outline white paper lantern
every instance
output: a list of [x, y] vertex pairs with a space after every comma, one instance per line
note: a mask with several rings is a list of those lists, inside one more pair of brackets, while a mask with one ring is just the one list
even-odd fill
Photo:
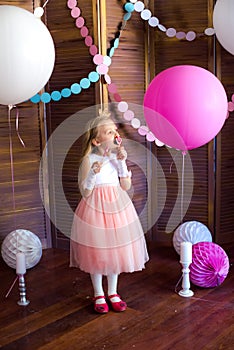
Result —
[[33, 267], [40, 261], [42, 254], [42, 245], [40, 239], [35, 234], [30, 231], [23, 229], [18, 229], [13, 231], [6, 236], [2, 244], [1, 251], [2, 257], [3, 259], [9, 267], [16, 269], [16, 253], [21, 252], [25, 254], [26, 262], [26, 268], [28, 269]]
[[173, 245], [177, 253], [180, 254], [180, 246], [182, 242], [189, 242], [193, 244], [200, 242], [212, 242], [212, 236], [209, 230], [205, 225], [200, 222], [196, 221], [189, 221], [180, 225], [175, 231], [173, 237]]

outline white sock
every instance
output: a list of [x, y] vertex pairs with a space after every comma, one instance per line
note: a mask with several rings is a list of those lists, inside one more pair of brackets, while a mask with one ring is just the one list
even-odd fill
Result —
[[[94, 297], [100, 296], [104, 296], [104, 293], [102, 283], [102, 275], [100, 274], [90, 274], [91, 279], [94, 291]], [[104, 298], [100, 298], [95, 301], [96, 304], [101, 304], [105, 303], [105, 299]]]
[[[108, 288], [108, 296], [115, 294], [118, 294], [117, 291], [118, 274], [112, 274], [107, 276]], [[111, 298], [111, 301], [114, 302], [119, 302], [120, 300], [120, 298], [118, 297], [115, 297]]]

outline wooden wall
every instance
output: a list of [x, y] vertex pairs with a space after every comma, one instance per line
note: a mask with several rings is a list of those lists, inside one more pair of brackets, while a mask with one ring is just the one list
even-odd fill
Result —
[[[29, 230], [39, 236], [45, 248], [50, 240], [50, 226], [47, 226], [47, 220], [39, 189], [39, 167], [42, 149], [42, 140], [44, 132], [43, 121], [40, 116], [39, 106], [28, 102], [17, 105], [19, 113], [19, 133], [25, 144], [25, 149], [22, 145], [17, 135], [16, 128], [16, 116], [17, 112], [15, 108], [11, 111], [10, 116], [12, 135], [10, 136], [10, 130], [8, 122], [8, 107], [0, 105], [0, 239], [3, 240], [7, 234], [16, 229], [24, 229]], [[33, 12], [33, 1], [29, 0], [24, 1], [1, 1], [1, 5], [11, 5], [18, 6]], [[12, 136], [12, 161], [11, 162], [10, 141]]]
[[[95, 105], [100, 103], [99, 84], [95, 83], [87, 90], [56, 102], [52, 101], [44, 106], [40, 104], [26, 103], [18, 106], [20, 110], [20, 133], [27, 146], [24, 150], [17, 137], [14, 125], [15, 120], [14, 111], [12, 117], [16, 213], [12, 208], [12, 188], [9, 152], [9, 131], [6, 106], [0, 106], [0, 140], [1, 144], [0, 159], [1, 219], [0, 224], [2, 240], [15, 227], [14, 219], [18, 228], [28, 229], [37, 234], [43, 241], [45, 246], [50, 246], [51, 233], [47, 215], [40, 197], [38, 175], [41, 156], [45, 145], [43, 124], [44, 116], [41, 112], [44, 108], [47, 124], [48, 153], [43, 169], [45, 177], [45, 200], [52, 223], [52, 243], [54, 247], [68, 247], [68, 238], [73, 212], [80, 198], [77, 186], [77, 177], [82, 141], [82, 129], [86, 121], [96, 113]], [[130, 20], [126, 22], [121, 34], [119, 47], [114, 53], [109, 73], [122, 99], [137, 108], [142, 105], [144, 94], [148, 84], [157, 73], [171, 66], [182, 64], [194, 64], [213, 71], [217, 71], [230, 99], [234, 90], [233, 75], [233, 56], [220, 47], [213, 37], [208, 37], [201, 34], [192, 42], [170, 38], [156, 28], [149, 28], [148, 24], [141, 19], [139, 13], [133, 12]], [[231, 116], [214, 142], [189, 152], [188, 160], [185, 166], [186, 176], [184, 200], [188, 208], [183, 221], [197, 220], [202, 222], [209, 227], [216, 242], [220, 243], [233, 241], [232, 234], [234, 202], [233, 197], [233, 140], [232, 136], [233, 120]], [[172, 211], [178, 199], [181, 161], [175, 152], [148, 142], [130, 125], [124, 122], [121, 126], [121, 132], [124, 137], [143, 147], [144, 151], [140, 155], [138, 162], [130, 162], [134, 175], [132, 197], [140, 216], [146, 204], [149, 214], [142, 216], [143, 225], [146, 229], [151, 227], [151, 219], [162, 205], [163, 209], [158, 220], [152, 223], [152, 228], [148, 230], [149, 238], [169, 244], [174, 230], [172, 223], [168, 229], [168, 223], [173, 214], [175, 227], [181, 222], [180, 210]], [[58, 0], [47, 3], [44, 19], [54, 40], [56, 49], [56, 62], [54, 70], [46, 89], [50, 93], [67, 87], [85, 77], [95, 68], [92, 58], [72, 18], [64, 0]], [[199, 33], [212, 24], [213, 1], [192, 0], [188, 3], [184, 0], [177, 2], [169, 0], [151, 0], [146, 2], [163, 25], [185, 31], [193, 30]], [[123, 8], [125, 1], [106, 1], [106, 48], [110, 48], [116, 35], [121, 27], [124, 13]], [[96, 1], [79, 0], [78, 4], [90, 33], [98, 45], [97, 26], [97, 10]], [[32, 11], [35, 1], [4, 1], [4, 3], [23, 7]], [[108, 94], [109, 103], [116, 104], [112, 94]], [[165, 204], [161, 204], [161, 196], [167, 192]], [[189, 195], [190, 187], [194, 186], [191, 201]], [[151, 165], [156, 156], [158, 167]], [[119, 121], [123, 118], [114, 108]], [[134, 150], [130, 150], [130, 157], [134, 158]], [[162, 180], [160, 169], [164, 172]]]
[[[209, 37], [204, 34], [204, 28], [213, 27], [212, 20], [214, 1], [193, 0], [189, 2], [182, 0], [178, 2], [151, 0], [151, 7], [161, 23], [167, 28], [174, 27], [177, 32], [182, 31], [187, 32], [193, 29], [197, 34], [196, 40], [190, 42], [167, 37], [164, 32], [156, 29], [151, 30], [150, 36], [151, 42], [151, 79], [162, 70], [177, 65], [195, 65], [206, 69], [217, 75], [226, 90], [229, 102], [234, 89], [233, 73], [234, 61], [233, 56], [221, 47], [214, 36]], [[213, 141], [206, 145], [190, 151], [188, 155], [192, 162], [192, 169], [185, 168], [185, 174], [188, 178], [184, 185], [185, 186], [184, 201], [190, 186], [194, 185], [193, 194], [186, 214], [181, 222], [197, 220], [208, 226], [216, 242], [221, 243], [233, 241], [232, 229], [233, 225], [233, 178], [232, 174], [234, 165], [233, 158], [233, 139], [232, 135], [233, 125], [232, 115], [226, 122], [222, 130]], [[164, 233], [178, 197], [178, 183], [180, 179], [176, 171], [169, 170], [173, 160], [167, 149], [163, 148], [155, 148], [154, 152], [165, 170], [167, 182], [168, 198], [163, 213], [154, 228], [155, 237], [162, 237]], [[175, 222], [180, 223], [180, 211], [174, 212]], [[192, 184], [190, 176], [195, 176]], [[177, 158], [178, 163], [178, 155], [173, 155]]]

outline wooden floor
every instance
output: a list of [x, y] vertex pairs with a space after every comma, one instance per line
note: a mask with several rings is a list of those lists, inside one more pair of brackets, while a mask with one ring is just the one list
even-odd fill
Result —
[[[194, 296], [190, 298], [181, 297], [175, 291], [175, 287], [181, 275], [181, 268], [177, 254], [173, 248], [151, 247], [149, 250], [151, 258], [143, 272], [136, 272], [132, 274], [121, 274], [119, 282], [119, 292], [128, 304], [128, 309], [122, 313], [116, 313], [112, 311], [105, 315], [95, 314], [92, 307], [92, 289], [88, 275], [76, 269], [68, 267], [69, 261], [68, 252], [60, 250], [50, 249], [43, 252], [42, 258], [38, 265], [26, 273], [27, 296], [30, 301], [29, 306], [20, 306], [16, 303], [19, 299], [18, 283], [13, 289], [9, 296], [4, 298], [15, 276], [15, 272], [1, 260], [0, 265], [0, 273], [1, 279], [0, 288], [1, 302], [0, 325], [0, 349], [34, 350], [38, 349], [49, 350], [86, 350], [95, 349], [142, 350], [146, 349], [173, 350], [189, 350], [216, 349], [228, 350], [234, 349], [234, 275], [232, 266], [228, 276], [221, 286], [211, 289], [203, 289], [193, 286]], [[233, 265], [234, 247], [225, 249]], [[182, 288], [179, 283], [178, 290]]]

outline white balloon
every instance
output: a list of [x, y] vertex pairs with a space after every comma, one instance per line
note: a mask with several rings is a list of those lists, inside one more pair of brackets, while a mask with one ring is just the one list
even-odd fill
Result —
[[7, 105], [12, 105], [23, 102], [29, 99], [41, 90], [48, 81], [53, 71], [55, 59], [55, 52], [53, 40], [49, 31], [42, 21], [27, 10], [15, 6], [5, 5], [0, 5], [0, 82], [0, 104]]
[[234, 55], [234, 42], [233, 38], [234, 34], [234, 22], [233, 18], [234, 10], [234, 1], [232, 0], [217, 0], [217, 1], [214, 7], [213, 16], [213, 25], [215, 30], [216, 36], [218, 40], [223, 47], [225, 49], [229, 52]]

